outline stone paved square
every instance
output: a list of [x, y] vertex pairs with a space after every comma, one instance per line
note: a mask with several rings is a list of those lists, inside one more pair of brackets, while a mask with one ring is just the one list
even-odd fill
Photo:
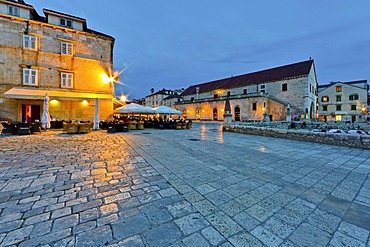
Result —
[[102, 130], [84, 134], [63, 134], [59, 131], [47, 131], [38, 135], [22, 136], [0, 135], [0, 246], [172, 246], [279, 246], [337, 246], [343, 244], [369, 247], [370, 223], [370, 151], [352, 148], [221, 132], [221, 123], [208, 123], [194, 122], [192, 130], [160, 130], [130, 131], [125, 133], [109, 134]]

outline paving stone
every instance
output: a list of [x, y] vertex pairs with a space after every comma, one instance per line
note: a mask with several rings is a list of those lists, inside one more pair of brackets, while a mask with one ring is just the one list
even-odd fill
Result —
[[174, 218], [178, 218], [189, 214], [192, 213], [196, 212], [196, 210], [189, 202], [185, 201], [180, 201], [167, 206], [166, 207], [168, 211]]
[[57, 241], [65, 238], [71, 235], [71, 229], [69, 228], [70, 229], [65, 229], [61, 231], [53, 232], [50, 233], [39, 237], [29, 239], [24, 241], [19, 244], [19, 247], [39, 246], [46, 245], [49, 243]]
[[206, 200], [201, 200], [203, 201], [200, 201], [193, 203], [193, 205], [202, 215], [206, 216], [213, 213], [217, 212], [219, 210], [217, 206], [213, 205], [210, 201]]
[[49, 211], [48, 213], [45, 213], [33, 216], [26, 219], [24, 223], [26, 225], [31, 225], [41, 222], [49, 220], [50, 216], [50, 215]]
[[76, 239], [72, 236], [65, 238], [56, 242], [53, 247], [72, 247], [76, 246], [75, 240]]
[[139, 196], [138, 195], [139, 202], [143, 204], [152, 202], [161, 198], [160, 194], [156, 192], [151, 192], [151, 193]]
[[119, 210], [117, 204], [113, 203], [107, 205], [103, 205], [100, 207], [100, 211], [103, 216], [106, 215], [117, 212]]
[[76, 245], [79, 246], [84, 246], [88, 247], [93, 246], [103, 246], [109, 243], [113, 239], [112, 234], [111, 228], [108, 226], [104, 226], [102, 227], [96, 228], [82, 233], [77, 235], [76, 240]]
[[216, 191], [215, 191], [204, 196], [210, 201], [210, 202], [217, 206], [225, 203], [233, 199], [233, 196], [223, 191], [219, 190], [218, 190]]
[[284, 241], [263, 227], [262, 226], [258, 226], [250, 232], [253, 235], [266, 245], [271, 247], [276, 246], [276, 247], [280, 245], [280, 244]]
[[306, 221], [312, 225], [317, 227], [332, 234], [335, 232], [341, 220], [340, 218], [332, 214], [326, 212], [319, 209], [317, 209], [308, 217]]
[[250, 231], [256, 227], [257, 225], [261, 224], [261, 222], [254, 218], [245, 211], [234, 216], [233, 218], [235, 221], [236, 222], [245, 229], [249, 231]]
[[306, 223], [304, 223], [298, 227], [292, 234], [289, 238], [289, 240], [296, 244], [300, 246], [310, 246], [314, 247], [325, 246], [328, 244], [331, 239], [331, 238], [330, 234], [320, 229], [310, 225]]
[[145, 246], [143, 241], [140, 235], [136, 235], [125, 239], [121, 241], [116, 244], [109, 245], [108, 247], [143, 247]]
[[78, 213], [82, 211], [84, 211], [88, 209], [99, 207], [102, 203], [103, 202], [100, 199], [92, 201], [77, 205], [73, 206], [73, 213]]
[[358, 227], [357, 226], [344, 221], [339, 225], [338, 231], [346, 235], [356, 238], [357, 240], [364, 241], [369, 238], [369, 231], [365, 229]]
[[65, 208], [58, 209], [52, 212], [51, 218], [53, 219], [58, 218], [71, 214], [71, 208], [69, 207], [63, 207]]
[[144, 213], [149, 221], [152, 225], [156, 225], [172, 220], [172, 216], [169, 213], [169, 212], [164, 209], [160, 209], [157, 207], [151, 204], [147, 205], [146, 205], [139, 207], [139, 210]]
[[1, 244], [1, 245], [6, 246], [19, 243], [20, 242], [27, 238], [30, 234], [32, 230], [33, 226], [29, 226], [21, 228], [20, 228], [16, 230], [9, 232], [4, 239]]
[[97, 223], [94, 221], [88, 221], [90, 222], [81, 223], [73, 227], [73, 234], [77, 234], [88, 230], [93, 229], [97, 226]]
[[360, 241], [354, 238], [347, 235], [343, 234], [340, 232], [336, 232], [333, 237], [330, 243], [332, 246], [353, 246], [364, 247], [366, 246], [365, 242]]
[[231, 244], [235, 247], [243, 247], [247, 246], [260, 247], [264, 247], [265, 245], [259, 240], [248, 232], [247, 231], [243, 231], [229, 238], [228, 239]]
[[233, 220], [224, 213], [222, 212], [216, 212], [216, 213], [206, 216], [206, 218], [216, 230], [218, 230], [224, 237], [228, 238], [233, 235], [243, 230], [244, 229], [240, 226]]
[[44, 235], [50, 232], [51, 230], [52, 225], [52, 221], [51, 220], [49, 221], [41, 222], [34, 225], [33, 224], [33, 229], [31, 233], [31, 236], [32, 238]]
[[151, 246], [168, 246], [175, 242], [180, 240], [182, 236], [182, 234], [180, 230], [173, 222], [169, 222], [169, 223], [162, 224], [149, 230], [144, 233], [144, 236], [148, 245]]
[[69, 228], [77, 225], [79, 220], [79, 215], [77, 214], [74, 214], [60, 218], [54, 220], [53, 227], [53, 231], [57, 231], [62, 230], [66, 228]]
[[208, 247], [210, 246], [206, 240], [198, 233], [196, 233], [184, 238], [182, 241], [186, 246], [191, 247]]
[[113, 232], [114, 239], [123, 239], [137, 234], [150, 228], [150, 224], [146, 217], [144, 215], [140, 214], [139, 215], [133, 216], [117, 222], [112, 223], [111, 225]]
[[10, 214], [0, 217], [0, 224], [6, 223], [7, 222], [11, 222], [11, 221], [20, 219], [22, 217], [22, 213], [13, 213], [15, 214]]
[[186, 235], [193, 233], [204, 228], [210, 224], [207, 221], [201, 214], [197, 213], [192, 213], [194, 214], [187, 215], [174, 221], [179, 227], [183, 232]]
[[98, 218], [97, 220], [97, 224], [98, 226], [102, 226], [108, 224], [110, 224], [118, 220], [119, 218], [117, 214], [110, 214], [110, 215]]
[[93, 208], [93, 209], [86, 210], [82, 212], [80, 212], [80, 218], [79, 216], [80, 220], [80, 223], [97, 219], [99, 216], [99, 212], [97, 208]]
[[284, 221], [274, 217], [272, 217], [267, 220], [267, 221], [263, 223], [263, 227], [280, 238], [283, 239], [287, 238], [295, 229], [296, 227], [285, 222]]
[[115, 202], [126, 199], [131, 197], [130, 193], [126, 192], [122, 193], [110, 196], [104, 198], [104, 202], [105, 204], [109, 204]]
[[207, 227], [201, 231], [202, 236], [206, 239], [213, 245], [217, 246], [221, 244], [221, 243], [225, 241], [225, 239], [217, 230], [212, 227]]
[[134, 197], [133, 198], [129, 198], [121, 201], [118, 201], [118, 204], [121, 209], [127, 209], [135, 207], [142, 205], [141, 204], [138, 198]]

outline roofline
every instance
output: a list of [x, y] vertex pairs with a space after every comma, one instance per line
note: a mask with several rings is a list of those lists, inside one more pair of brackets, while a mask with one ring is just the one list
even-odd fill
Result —
[[367, 80], [356, 80], [358, 81], [353, 81], [343, 82], [339, 81], [333, 82], [329, 84], [326, 84], [318, 85], [318, 88], [328, 87], [335, 84], [339, 83], [346, 84], [353, 84], [362, 83], [366, 83], [367, 85]]
[[86, 19], [84, 18], [79, 17], [68, 14], [67, 14], [60, 12], [48, 9], [43, 9], [44, 14], [47, 15], [49, 13], [53, 14], [57, 16], [67, 17], [77, 21], [85, 22], [86, 24]]
[[21, 3], [8, 0], [0, 0], [0, 2], [4, 2], [3, 3], [12, 5], [21, 7], [29, 9], [33, 9], [35, 8], [31, 5], [25, 3]]

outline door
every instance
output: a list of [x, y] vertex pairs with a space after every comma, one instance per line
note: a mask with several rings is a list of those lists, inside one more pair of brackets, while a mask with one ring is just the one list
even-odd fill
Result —
[[240, 109], [238, 106], [234, 108], [235, 120], [236, 121], [240, 121]]
[[35, 120], [39, 120], [40, 122], [41, 118], [40, 105], [34, 105], [26, 104], [22, 104], [22, 122], [35, 122]]

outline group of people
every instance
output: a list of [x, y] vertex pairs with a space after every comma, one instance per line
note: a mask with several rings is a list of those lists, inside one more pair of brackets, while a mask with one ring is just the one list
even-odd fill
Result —
[[191, 120], [186, 121], [186, 119], [184, 118], [178, 120], [170, 118], [165, 118], [163, 119], [160, 115], [158, 118], [156, 117], [153, 118], [153, 126], [154, 128], [163, 129], [176, 129], [177, 124], [180, 123], [191, 123]]

